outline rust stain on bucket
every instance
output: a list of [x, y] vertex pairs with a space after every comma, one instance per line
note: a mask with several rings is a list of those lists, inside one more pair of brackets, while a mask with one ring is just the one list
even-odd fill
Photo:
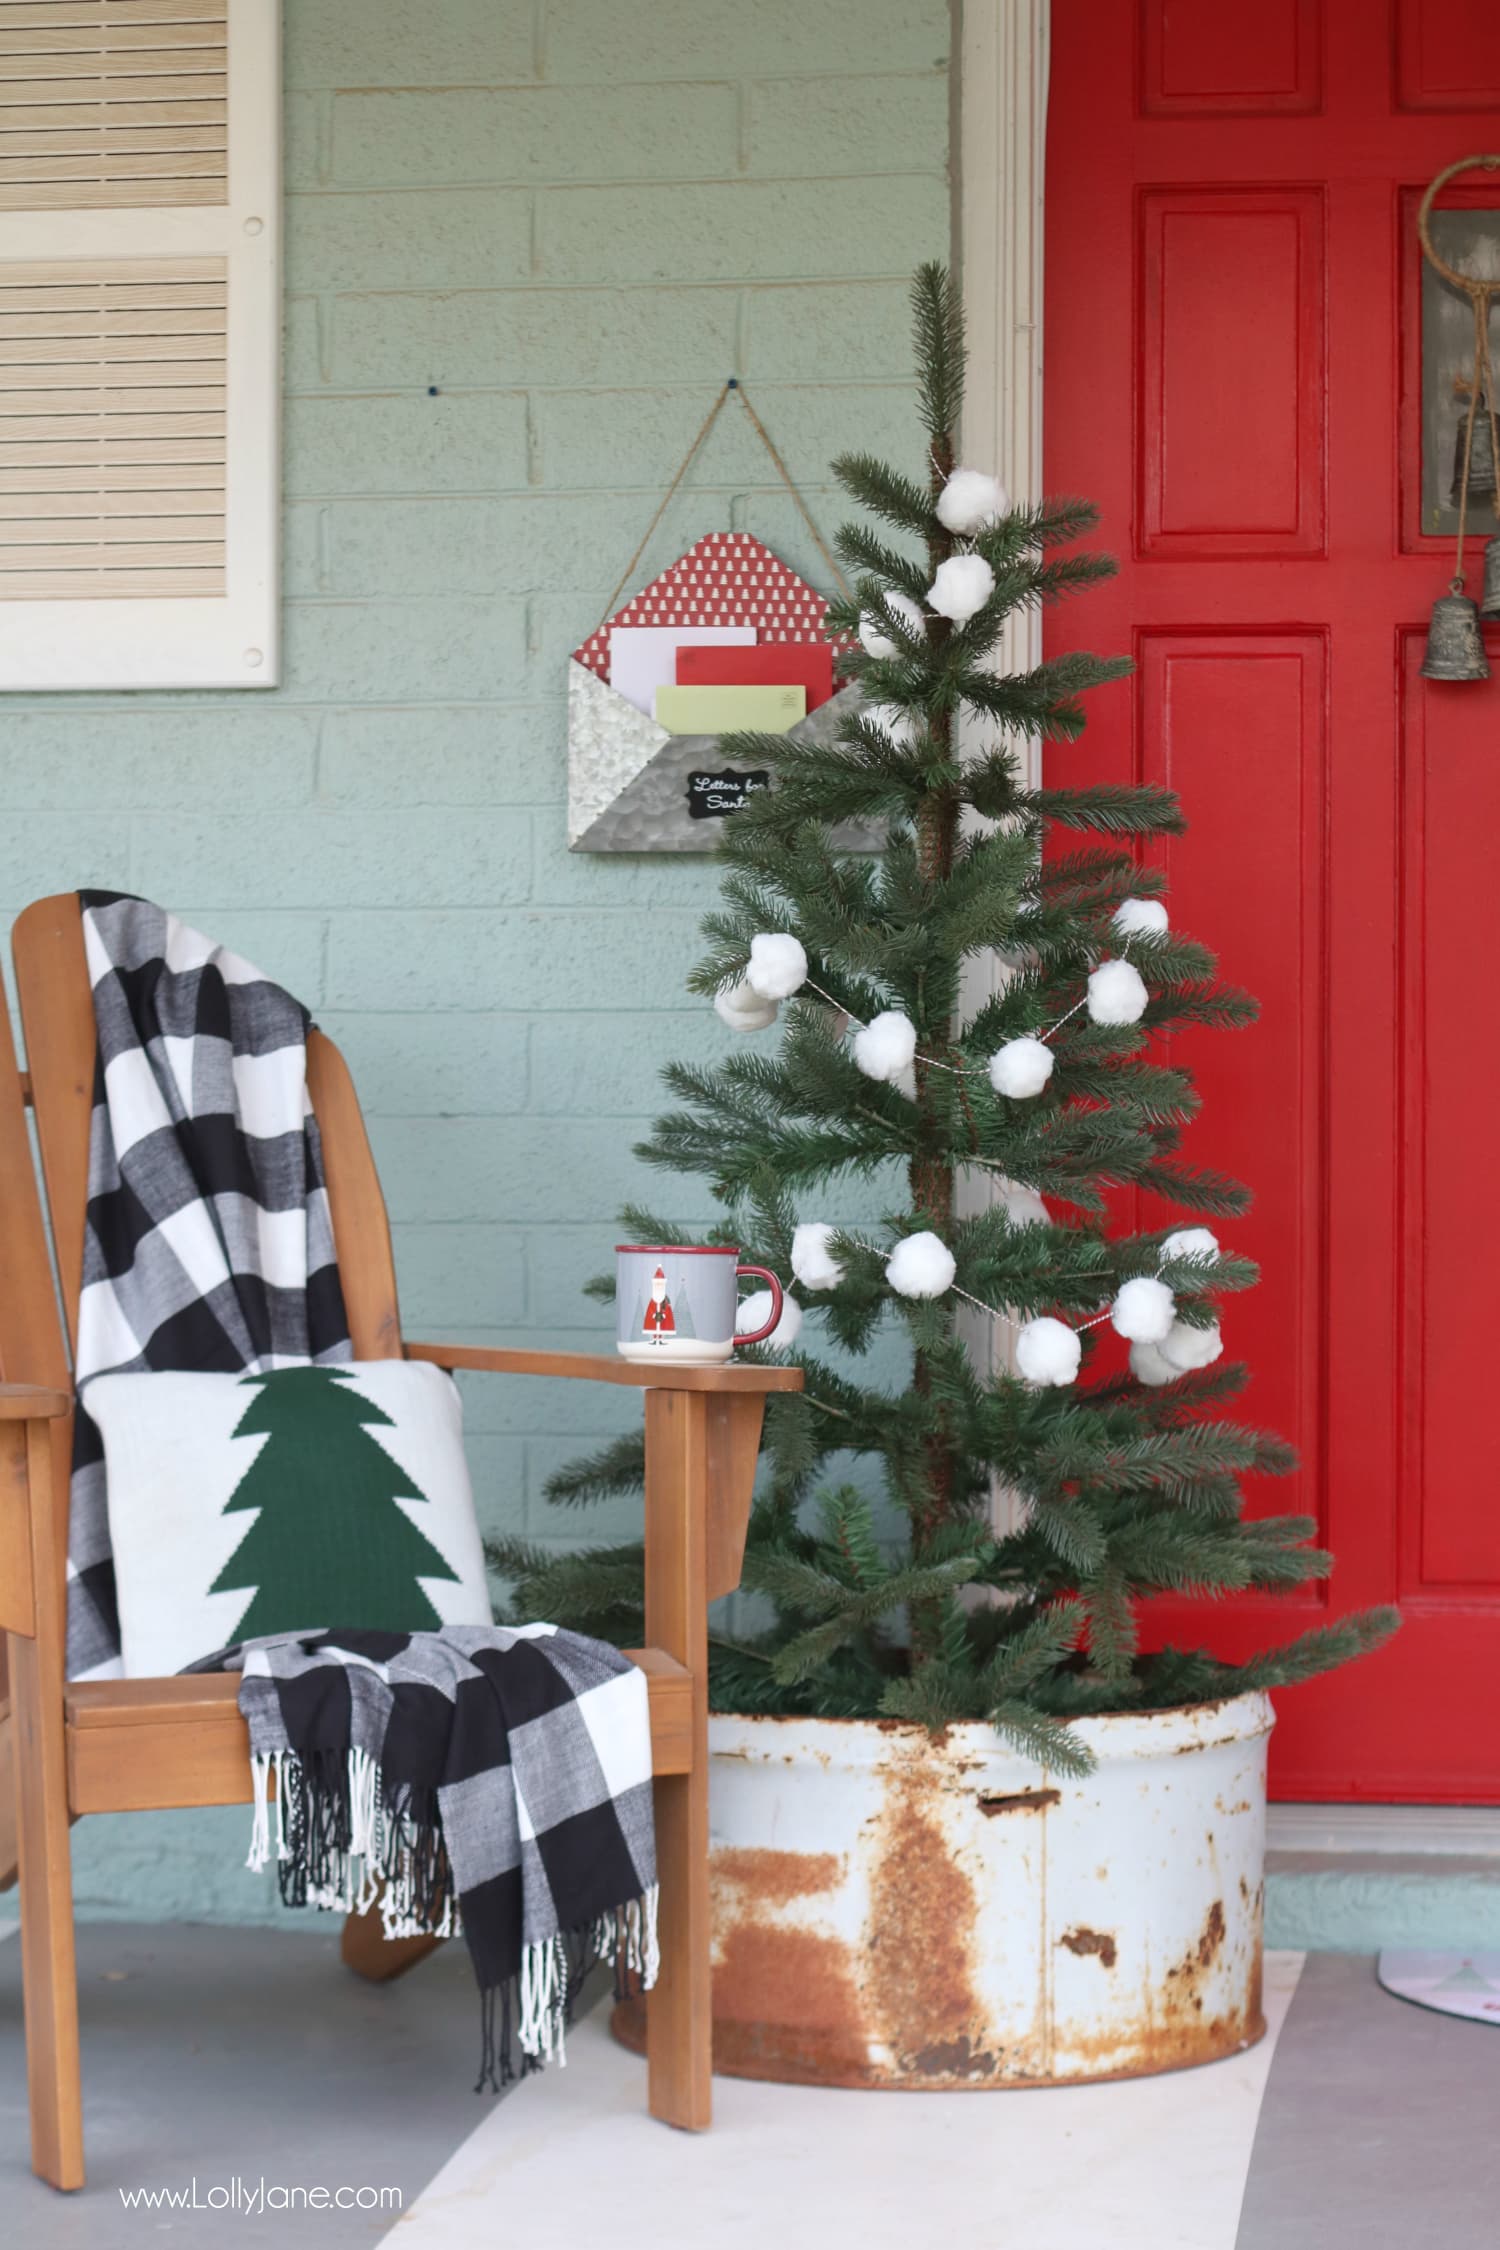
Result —
[[1116, 1941], [1112, 1933], [1095, 1931], [1089, 1928], [1076, 1928], [1065, 1933], [1058, 1942], [1065, 1948], [1079, 1957], [1096, 1956], [1104, 1968], [1111, 1969], [1115, 1966], [1117, 1955]]
[[839, 1883], [845, 1866], [841, 1855], [830, 1853], [807, 1854], [764, 1848], [722, 1849], [711, 1856], [711, 1878], [716, 1885], [731, 1885], [748, 1899], [782, 1907], [795, 1899], [830, 1891]]
[[930, 1781], [914, 1780], [892, 1788], [875, 1836], [866, 1942], [870, 1960], [871, 2035], [895, 2057], [900, 2071], [912, 2079], [940, 2085], [992, 2074], [996, 2059], [982, 2039], [984, 2015], [973, 1986], [972, 1944], [978, 1908], [975, 1886], [954, 1855], [949, 1838], [922, 1800], [932, 1795]]
[[989, 1818], [1014, 1811], [1039, 1811], [1061, 1802], [1061, 1792], [1056, 1787], [1038, 1790], [1006, 1794], [996, 1793], [981, 1793], [976, 1800], [978, 1809], [983, 1816]]

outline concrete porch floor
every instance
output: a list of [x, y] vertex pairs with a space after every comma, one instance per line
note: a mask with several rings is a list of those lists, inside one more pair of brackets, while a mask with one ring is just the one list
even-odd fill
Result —
[[[1251, 2054], [1197, 2071], [1110, 2086], [989, 2096], [826, 2093], [717, 2080], [715, 2132], [691, 2140], [646, 2119], [642, 2067], [610, 2042], [600, 2008], [575, 2029], [568, 2068], [528, 2082], [497, 2103], [472, 2097], [478, 2018], [463, 1949], [451, 1947], [394, 1987], [375, 1991], [341, 1971], [333, 1936], [186, 1925], [91, 1924], [79, 1930], [90, 2186], [80, 2198], [55, 2197], [27, 2171], [18, 1946], [0, 1943], [0, 2234], [33, 2250], [110, 2250], [151, 2241], [402, 2245], [442, 2250], [534, 2236], [638, 2250], [821, 2249], [851, 2239], [870, 2250], [962, 2237], [1062, 2250], [1105, 2238], [1125, 2250], [1490, 2250], [1500, 2201], [1500, 2031], [1406, 2006], [1380, 1992], [1367, 1956], [1278, 1952], [1268, 1960], [1269, 2038]], [[261, 2182], [399, 2190], [400, 2212], [214, 2209], [210, 2191]], [[195, 2181], [201, 2208], [125, 2207], [121, 2190], [186, 2189]]]

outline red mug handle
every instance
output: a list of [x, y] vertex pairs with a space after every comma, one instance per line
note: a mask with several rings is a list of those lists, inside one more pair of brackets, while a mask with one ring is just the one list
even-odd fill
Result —
[[777, 1277], [766, 1268], [756, 1265], [737, 1265], [736, 1270], [736, 1282], [742, 1277], [755, 1277], [769, 1284], [772, 1300], [772, 1311], [769, 1319], [762, 1327], [748, 1334], [735, 1334], [734, 1343], [736, 1348], [763, 1342], [773, 1334], [780, 1321], [783, 1309], [783, 1290]]

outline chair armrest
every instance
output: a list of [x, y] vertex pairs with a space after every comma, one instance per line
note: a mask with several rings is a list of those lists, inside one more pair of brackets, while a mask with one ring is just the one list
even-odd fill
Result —
[[47, 1387], [21, 1383], [0, 1383], [0, 1421], [19, 1420], [48, 1420], [62, 1417], [71, 1411], [73, 1401], [67, 1393]]
[[691, 1365], [678, 1362], [647, 1366], [607, 1354], [562, 1353], [409, 1341], [405, 1346], [406, 1359], [433, 1363], [450, 1371], [485, 1371], [598, 1381], [632, 1387], [731, 1394], [797, 1391], [803, 1388], [803, 1373], [797, 1368], [750, 1364]]

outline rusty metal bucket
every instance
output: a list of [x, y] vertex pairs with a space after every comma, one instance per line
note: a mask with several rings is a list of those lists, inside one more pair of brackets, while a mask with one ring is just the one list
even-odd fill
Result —
[[[1260, 2039], [1266, 1745], [1274, 1714], [1259, 1694], [1184, 1710], [1086, 1720], [1081, 1726], [1100, 1763], [1086, 1781], [1058, 1778], [1003, 1748], [986, 1726], [954, 1726], [937, 1738], [897, 1722], [716, 1718], [711, 1722], [715, 2068], [732, 2075], [866, 2088], [998, 2088], [1141, 2075], [1210, 2061]], [[628, 2046], [644, 2045], [640, 2002], [616, 2009], [615, 2032]]]

